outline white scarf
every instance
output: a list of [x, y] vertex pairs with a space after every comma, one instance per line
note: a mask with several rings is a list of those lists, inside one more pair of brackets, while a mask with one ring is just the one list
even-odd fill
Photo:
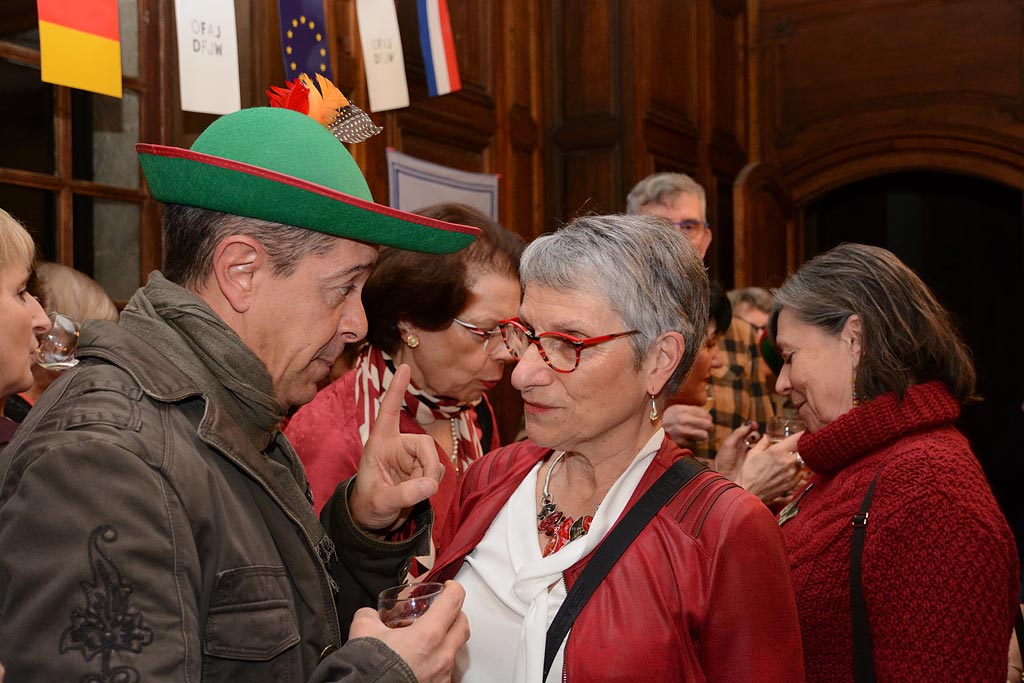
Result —
[[[593, 519], [589, 533], [546, 557], [542, 557], [537, 538], [536, 518], [537, 510], [536, 485], [540, 463], [529, 473], [496, 517], [480, 546], [481, 554], [473, 553], [466, 560], [496, 599], [522, 619], [511, 680], [515, 683], [534, 683], [541, 680], [547, 629], [566, 592], [559, 586], [549, 592], [548, 588], [562, 579], [562, 573], [592, 551], [603, 539], [620, 516], [663, 441], [664, 429], [658, 429], [608, 491]], [[547, 680], [561, 681], [562, 654], [560, 650]], [[492, 532], [500, 532], [504, 538], [493, 538], [494, 544], [487, 543]], [[492, 553], [507, 542], [507, 556], [504, 552]], [[479, 670], [472, 677], [480, 681]]]

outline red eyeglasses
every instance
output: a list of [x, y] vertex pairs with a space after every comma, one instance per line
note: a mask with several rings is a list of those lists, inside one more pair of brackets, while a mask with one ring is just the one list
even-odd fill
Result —
[[547, 332], [538, 334], [522, 325], [518, 318], [501, 321], [498, 324], [506, 347], [512, 357], [518, 359], [525, 353], [531, 343], [535, 345], [546, 364], [554, 370], [563, 373], [570, 373], [578, 367], [583, 349], [624, 337], [639, 333], [638, 329], [595, 337], [582, 339], [558, 332]]

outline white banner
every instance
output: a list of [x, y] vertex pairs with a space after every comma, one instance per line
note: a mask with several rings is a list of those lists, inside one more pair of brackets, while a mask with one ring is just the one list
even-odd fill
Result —
[[412, 212], [440, 202], [452, 202], [461, 203], [477, 209], [494, 220], [498, 221], [498, 186], [499, 176], [495, 174], [465, 172], [416, 158], [388, 148], [387, 155], [389, 186], [389, 203], [392, 208]]
[[233, 0], [175, 0], [181, 108], [186, 111], [215, 114], [227, 114], [240, 109], [240, 96], [236, 25]]
[[399, 26], [394, 0], [357, 0], [357, 17], [368, 89], [370, 112], [376, 112], [409, 107], [409, 98]]

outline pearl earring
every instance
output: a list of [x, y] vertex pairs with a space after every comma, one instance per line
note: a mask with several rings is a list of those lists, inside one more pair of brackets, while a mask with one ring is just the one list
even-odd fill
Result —
[[409, 348], [416, 348], [420, 345], [420, 341], [419, 337], [415, 334], [408, 334], [404, 341]]

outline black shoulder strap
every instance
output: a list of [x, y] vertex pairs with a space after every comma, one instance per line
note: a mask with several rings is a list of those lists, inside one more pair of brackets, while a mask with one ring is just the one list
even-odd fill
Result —
[[636, 503], [602, 541], [570, 590], [547, 631], [542, 681], [546, 679], [558, 650], [576, 618], [594, 591], [611, 568], [631, 544], [638, 534], [667, 502], [682, 488], [706, 468], [692, 457], [684, 457], [674, 463]]
[[869, 512], [877, 482], [882, 469], [880, 466], [869, 486], [859, 513], [853, 516], [853, 532], [851, 544], [850, 569], [851, 609], [853, 634], [854, 679], [856, 683], [875, 683], [875, 674], [873, 659], [873, 645], [869, 629], [866, 602], [863, 591], [862, 572], [862, 558], [865, 541], [866, 528], [869, 518]]

